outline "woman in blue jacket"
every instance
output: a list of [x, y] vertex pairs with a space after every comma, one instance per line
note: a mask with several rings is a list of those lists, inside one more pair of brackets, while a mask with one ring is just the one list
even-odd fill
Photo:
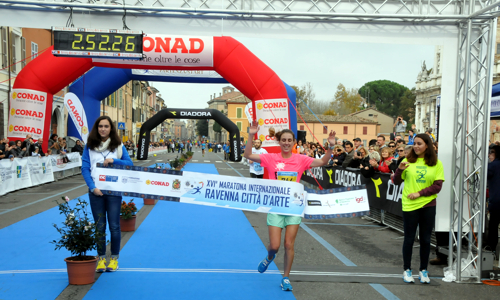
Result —
[[[102, 163], [105, 167], [109, 164], [126, 165], [133, 165], [126, 149], [118, 135], [115, 127], [109, 116], [101, 116], [96, 121], [88, 137], [87, 144], [83, 152], [82, 159], [82, 174], [89, 189], [89, 197], [92, 213], [98, 230], [104, 234], [98, 245], [98, 251], [99, 259], [96, 271], [101, 272], [107, 271], [112, 272], [118, 270], [118, 260], [121, 240], [120, 215], [122, 197], [118, 196], [104, 195], [95, 185], [95, 181], [98, 180], [96, 172], [96, 163]], [[106, 267], [106, 240], [105, 233], [107, 220], [109, 222], [109, 226], [111, 237], [111, 260]]]

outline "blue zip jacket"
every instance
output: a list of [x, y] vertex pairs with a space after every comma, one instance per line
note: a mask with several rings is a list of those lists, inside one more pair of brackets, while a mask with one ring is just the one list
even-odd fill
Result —
[[[87, 146], [85, 146], [82, 157], [82, 165], [81, 169], [82, 175], [90, 191], [96, 187], [94, 182], [91, 176], [91, 164], [90, 159], [89, 150]], [[133, 166], [133, 163], [124, 145], [122, 147], [122, 159], [114, 159], [113, 164], [120, 165], [128, 165]]]

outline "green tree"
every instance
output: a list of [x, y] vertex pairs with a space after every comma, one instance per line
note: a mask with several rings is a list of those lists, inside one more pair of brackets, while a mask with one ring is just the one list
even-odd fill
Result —
[[208, 120], [206, 119], [199, 119], [196, 123], [196, 130], [198, 135], [201, 136], [208, 136]]
[[405, 96], [405, 91], [409, 90], [408, 88], [395, 82], [387, 80], [379, 80], [366, 83], [359, 89], [359, 94], [366, 99], [368, 105], [375, 105], [376, 109], [388, 115], [395, 117], [400, 114], [404, 115], [404, 109], [401, 102], [404, 94]]
[[342, 115], [349, 114], [360, 110], [363, 108], [362, 105], [364, 103], [362, 97], [358, 94], [358, 90], [354, 88], [348, 89], [341, 83], [340, 83], [337, 88], [334, 98], [330, 105], [333, 110], [338, 113]]
[[401, 108], [400, 113], [403, 117], [403, 119], [407, 121], [407, 129], [411, 128], [411, 124], [416, 122], [415, 121], [415, 103], [416, 97], [415, 92], [415, 88], [412, 88], [412, 90], [406, 90], [401, 98]]
[[329, 115], [336, 116], [337, 114], [334, 109], [331, 108], [327, 110], [322, 114], [325, 115]]

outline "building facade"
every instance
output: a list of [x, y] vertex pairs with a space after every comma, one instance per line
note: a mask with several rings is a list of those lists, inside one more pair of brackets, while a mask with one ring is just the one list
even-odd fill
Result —
[[340, 116], [322, 115], [317, 115], [321, 123], [317, 120], [315, 116], [311, 114], [303, 114], [302, 116], [306, 124], [304, 124], [301, 119], [297, 124], [297, 129], [306, 131], [306, 141], [324, 144], [328, 139], [330, 131], [336, 131], [336, 137], [340, 139], [352, 141], [356, 138], [360, 138], [365, 146], [366, 146], [371, 139], [376, 139], [377, 135], [377, 129], [379, 125], [376, 121], [365, 119], [357, 116], [345, 115]]
[[350, 114], [350, 116], [356, 116], [365, 119], [370, 120], [377, 123], [377, 130], [376, 135], [381, 134], [388, 135], [392, 132], [394, 128], [393, 126], [395, 121], [392, 117], [377, 110], [373, 108], [367, 108]]

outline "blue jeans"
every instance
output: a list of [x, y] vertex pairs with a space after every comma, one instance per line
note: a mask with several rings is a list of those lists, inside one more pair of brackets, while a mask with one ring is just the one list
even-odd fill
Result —
[[98, 244], [98, 255], [103, 258], [106, 254], [106, 239], [105, 235], [106, 229], [106, 223], [108, 220], [111, 237], [111, 257], [115, 257], [118, 258], [120, 249], [121, 237], [120, 220], [120, 216], [122, 197], [120, 196], [113, 196], [109, 195], [97, 196], [89, 191], [89, 198], [92, 212], [98, 231], [104, 233], [104, 234]]
[[411, 262], [413, 246], [415, 239], [417, 225], [419, 229], [420, 251], [420, 271], [426, 269], [428, 265], [430, 250], [431, 235], [435, 222], [436, 206], [431, 206], [407, 212], [403, 212], [404, 234], [403, 252], [404, 270], [411, 269]]

